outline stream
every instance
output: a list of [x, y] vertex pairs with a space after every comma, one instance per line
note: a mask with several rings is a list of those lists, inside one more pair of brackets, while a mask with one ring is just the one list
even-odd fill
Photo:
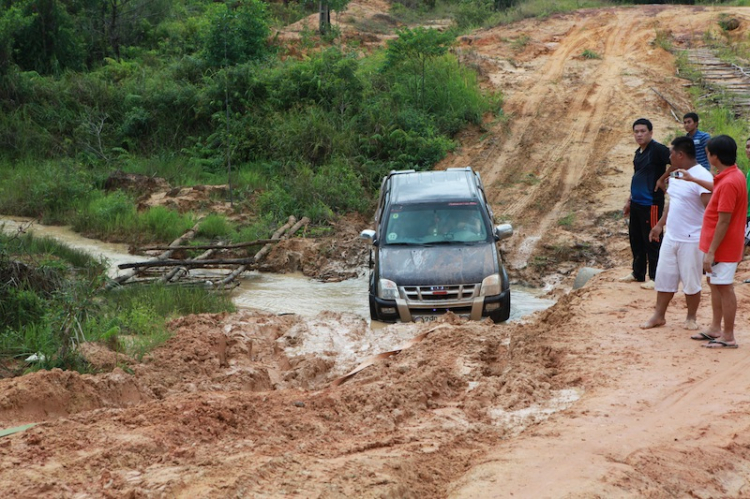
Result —
[[[325, 310], [352, 313], [369, 320], [367, 269], [363, 269], [360, 277], [333, 283], [316, 281], [301, 274], [276, 274], [253, 271], [247, 272], [239, 279], [240, 285], [231, 294], [233, 301], [238, 308], [276, 313], [293, 313], [310, 318]], [[109, 277], [116, 277], [121, 271], [116, 267], [120, 264], [146, 260], [150, 257], [129, 254], [127, 245], [100, 241], [86, 238], [63, 226], [47, 226], [34, 223], [27, 230], [40, 237], [51, 237], [72, 247], [107, 260], [109, 267]], [[511, 286], [512, 293], [510, 321], [517, 321], [528, 315], [551, 306], [555, 301], [543, 297], [543, 290]], [[6, 232], [16, 232], [30, 223], [29, 219], [0, 217], [0, 224]]]

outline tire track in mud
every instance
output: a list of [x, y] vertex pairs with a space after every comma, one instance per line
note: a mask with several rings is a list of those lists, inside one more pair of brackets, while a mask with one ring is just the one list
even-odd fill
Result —
[[[453, 486], [450, 498], [521, 497], [747, 497], [748, 471], [750, 467], [750, 359], [740, 351], [747, 345], [739, 335], [740, 350], [708, 351], [689, 337], [691, 332], [683, 329], [681, 319], [686, 310], [684, 302], [671, 303], [672, 322], [652, 333], [638, 329], [638, 319], [648, 317], [654, 297], [630, 286], [611, 281], [608, 286], [570, 295], [565, 305], [549, 312], [548, 319], [559, 321], [551, 333], [543, 322], [529, 327], [528, 335], [543, 336], [551, 348], [563, 350], [567, 365], [564, 369], [581, 377], [587, 392], [566, 414], [559, 413], [543, 425], [511, 442], [501, 444]], [[750, 301], [750, 287], [738, 287], [738, 324], [748, 321], [747, 305]], [[698, 316], [705, 321], [710, 317], [710, 302], [705, 295]], [[587, 315], [574, 312], [561, 319], [562, 309], [574, 309], [585, 306]]]
[[[597, 163], [623, 137], [609, 127], [624, 117], [610, 115], [611, 103], [620, 93], [618, 74], [622, 69], [639, 21], [627, 14], [603, 12], [580, 25], [573, 26], [563, 39], [546, 64], [537, 71], [536, 83], [527, 91], [517, 93], [508, 103], [509, 109], [520, 108], [511, 125], [511, 139], [505, 143], [488, 173], [484, 173], [485, 182], [491, 186], [489, 195], [492, 203], [502, 203], [505, 198], [511, 202], [503, 207], [503, 212], [517, 221], [526, 236], [513, 241], [517, 245], [511, 253], [511, 265], [516, 268], [523, 267], [548, 229], [575, 206], [570, 205], [574, 191], [597, 176]], [[539, 188], [519, 189], [512, 186], [525, 176], [532, 182], [539, 181]], [[601, 61], [576, 60], [587, 49], [601, 54]], [[597, 40], [603, 40], [603, 49], [597, 47]], [[529, 165], [538, 158], [539, 166]]]

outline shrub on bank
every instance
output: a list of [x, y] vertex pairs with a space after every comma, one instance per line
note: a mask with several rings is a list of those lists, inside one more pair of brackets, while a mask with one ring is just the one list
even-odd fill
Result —
[[83, 341], [102, 341], [128, 355], [140, 357], [169, 338], [166, 321], [178, 316], [194, 313], [212, 313], [235, 310], [229, 297], [200, 288], [186, 288], [178, 286], [137, 286], [103, 291], [105, 267], [102, 263], [82, 252], [48, 238], [37, 238], [30, 234], [19, 236], [0, 233], [0, 357], [26, 358], [33, 355], [38, 358], [33, 367], [49, 369], [57, 367], [87, 371], [88, 367], [74, 348]]

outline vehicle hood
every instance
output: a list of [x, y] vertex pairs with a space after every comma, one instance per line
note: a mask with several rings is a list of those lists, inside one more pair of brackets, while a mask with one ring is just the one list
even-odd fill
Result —
[[379, 249], [379, 276], [394, 281], [400, 286], [411, 286], [465, 284], [481, 283], [484, 278], [499, 271], [497, 250], [493, 242], [469, 245], [438, 245], [430, 247], [416, 246], [384, 246]]

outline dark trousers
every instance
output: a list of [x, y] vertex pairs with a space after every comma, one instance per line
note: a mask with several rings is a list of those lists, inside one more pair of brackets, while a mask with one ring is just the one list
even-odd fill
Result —
[[649, 242], [649, 234], [651, 229], [659, 220], [663, 212], [663, 202], [659, 205], [647, 206], [631, 203], [630, 210], [629, 237], [631, 249], [633, 256], [633, 274], [637, 281], [644, 281], [648, 266], [648, 274], [651, 280], [655, 279], [661, 241]]

